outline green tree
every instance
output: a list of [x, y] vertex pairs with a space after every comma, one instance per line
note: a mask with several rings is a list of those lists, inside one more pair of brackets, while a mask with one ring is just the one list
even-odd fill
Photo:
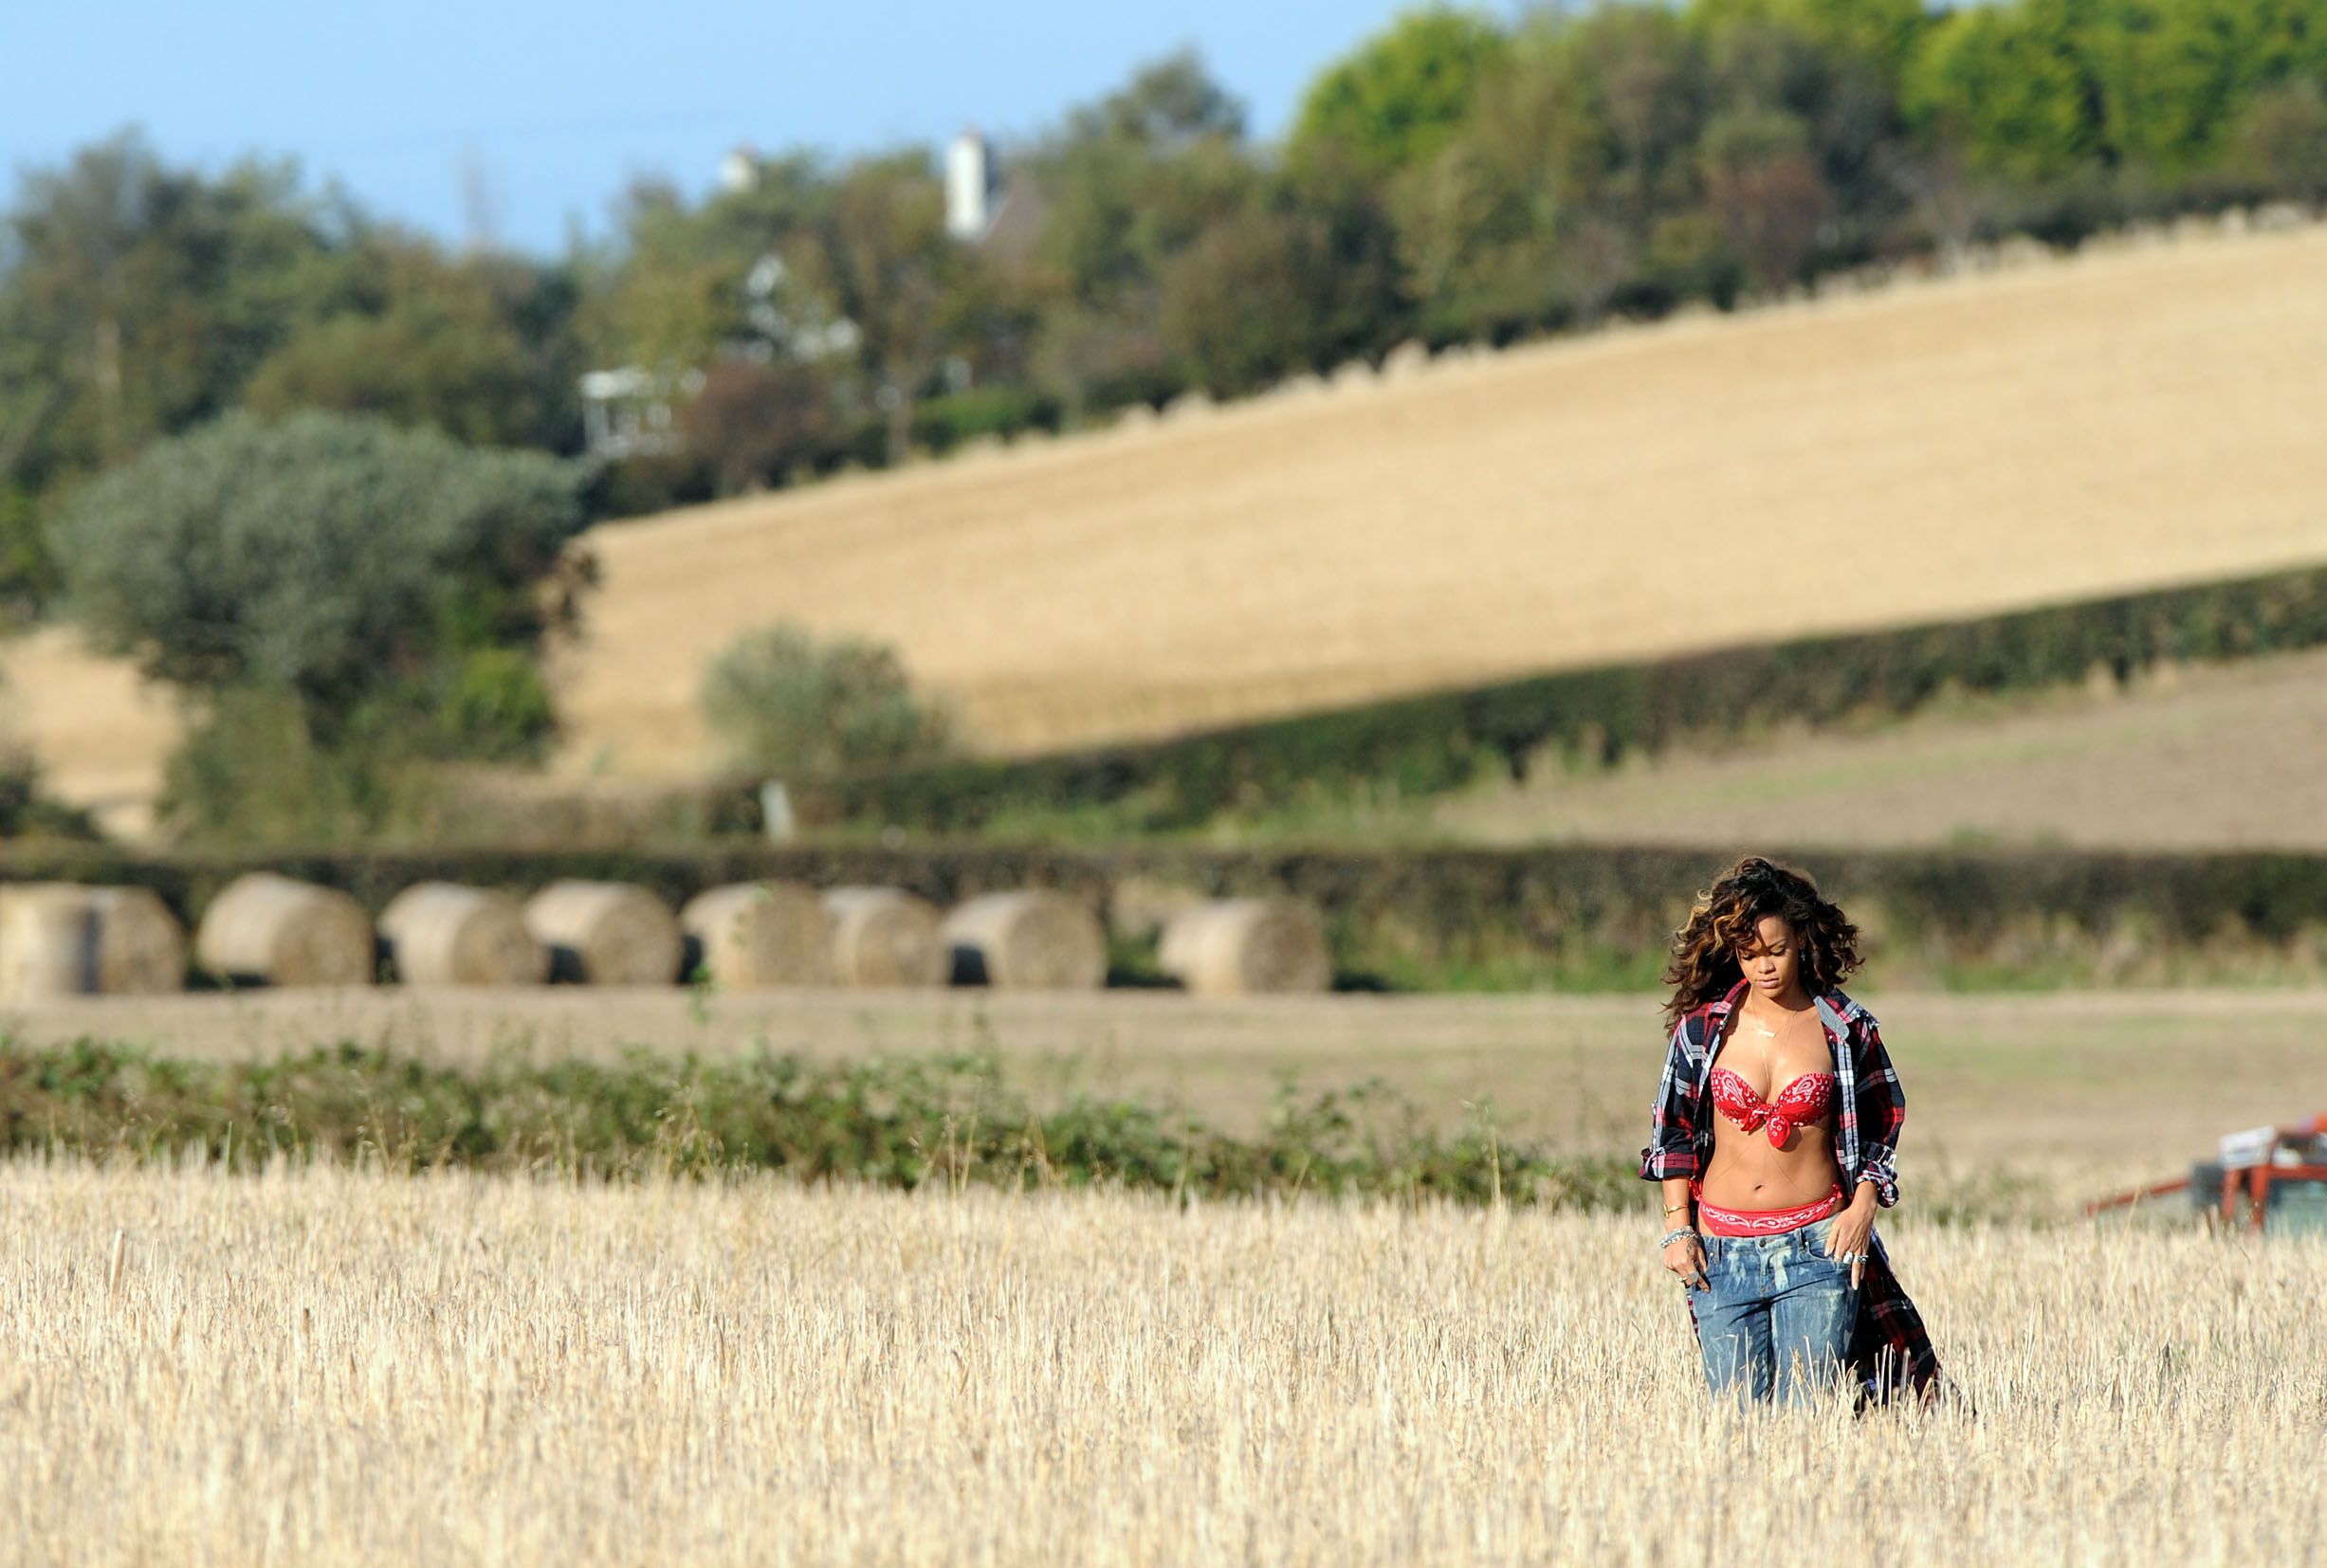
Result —
[[1330, 260], [1324, 235], [1316, 225], [1295, 214], [1257, 208], [1216, 223], [1173, 261], [1164, 282], [1162, 320], [1163, 341], [1188, 379], [1218, 396], [1250, 392], [1313, 363], [1327, 337]]
[[950, 748], [951, 723], [944, 710], [915, 696], [899, 657], [885, 646], [851, 637], [822, 642], [799, 627], [785, 622], [739, 638], [707, 670], [700, 699], [707, 724], [728, 750], [730, 765], [742, 771], [818, 777], [933, 758]]
[[579, 366], [571, 337], [572, 289], [563, 280], [523, 262], [491, 255], [449, 261], [434, 246], [388, 235], [368, 238], [347, 261], [344, 306], [302, 327], [253, 373], [245, 395], [247, 407], [273, 417], [306, 409], [382, 415], [405, 427], [431, 426], [469, 446], [572, 448], [578, 431], [573, 387]]
[[2243, 114], [2232, 137], [2239, 170], [2275, 193], [2314, 204], [2327, 202], [2327, 95], [2312, 81], [2291, 82], [2258, 96]]
[[2096, 155], [2101, 147], [2098, 88], [2078, 52], [2073, 18], [2059, 8], [2027, 1], [2020, 6], [1987, 8], [1950, 13], [1910, 67], [1905, 92], [1909, 116], [1926, 135], [1963, 145], [1974, 167], [2026, 183], [2060, 177]]
[[834, 436], [835, 416], [831, 387], [815, 369], [795, 362], [727, 360], [707, 371], [702, 390], [680, 410], [677, 428], [687, 451], [707, 466], [718, 493], [727, 496], [780, 482], [790, 468], [821, 455]]
[[1368, 174], [1381, 178], [1428, 158], [1451, 139], [1468, 113], [1480, 85], [1508, 57], [1508, 38], [1492, 21], [1464, 12], [1435, 9], [1410, 13], [1321, 75], [1306, 95], [1292, 134], [1292, 150], [1296, 159], [1323, 144], [1339, 146]]
[[2312, 0], [2121, 0], [2116, 5], [2080, 16], [2082, 45], [2102, 96], [2102, 137], [2111, 155], [2172, 175], [2217, 165], [2244, 109], [2264, 89], [2288, 81], [2320, 81], [2321, 50], [2327, 50], [2327, 11]]
[[821, 159], [804, 154], [758, 160], [751, 184], [694, 207], [667, 180], [633, 181], [616, 204], [615, 240], [607, 252], [587, 257], [577, 265], [588, 281], [581, 307], [581, 337], [595, 364], [677, 367], [707, 365], [724, 348], [758, 336], [747, 282], [754, 268], [829, 218], [834, 180]]
[[136, 658], [147, 676], [203, 690], [257, 684], [291, 692], [325, 722], [383, 693], [456, 678], [467, 656], [486, 648], [531, 649], [559, 615], [542, 595], [581, 520], [575, 471], [548, 456], [471, 451], [432, 431], [401, 431], [378, 420], [306, 413], [275, 424], [240, 414], [159, 445], [81, 489], [54, 522], [51, 544], [64, 567], [69, 604], [101, 647]]
[[1780, 27], [1816, 42], [1829, 51], [1853, 56], [1876, 67], [1888, 88], [1895, 88], [1933, 21], [1922, 0], [1695, 0], [1689, 9], [1693, 20], [1714, 35], [1739, 25]]
[[1070, 112], [1062, 125], [1025, 152], [1023, 161], [1044, 202], [1044, 222], [1035, 251], [1032, 367], [1072, 416], [1090, 407], [1164, 396], [1178, 384], [1162, 339], [1163, 279], [1172, 261], [1213, 223], [1258, 199], [1264, 180], [1243, 143], [1243, 112], [1190, 52], [1142, 67], [1122, 89]]
[[901, 462], [909, 449], [914, 411], [947, 351], [961, 342], [967, 303], [975, 291], [976, 258], [945, 231], [943, 189], [924, 154], [905, 153], [861, 160], [849, 167], [834, 190], [829, 213], [795, 240], [790, 251], [797, 271], [856, 327], [861, 366], [871, 380], [887, 428], [889, 459]]
[[1799, 280], [1834, 211], [1833, 196], [1810, 153], [1808, 129], [1796, 118], [1775, 110], [1746, 110], [1720, 118], [1708, 127], [1704, 140], [1704, 175], [1709, 208], [1720, 223], [1729, 243], [1762, 289], [1773, 293]]
[[51, 386], [37, 446], [50, 467], [89, 469], [233, 404], [250, 370], [326, 296], [336, 229], [344, 216], [304, 197], [289, 165], [241, 164], [215, 181], [164, 166], [139, 137], [124, 135], [82, 151], [64, 168], [26, 173], [19, 205], [9, 215], [4, 317], [8, 338], [29, 351], [32, 371]]
[[1489, 337], [1555, 319], [1567, 296], [1559, 252], [1564, 223], [1586, 199], [1603, 132], [1568, 79], [1565, 33], [1538, 24], [1515, 38], [1509, 65], [1483, 83], [1459, 132], [1433, 156], [1398, 173], [1387, 186], [1403, 283], [1419, 308], [1424, 332], [1436, 338]]

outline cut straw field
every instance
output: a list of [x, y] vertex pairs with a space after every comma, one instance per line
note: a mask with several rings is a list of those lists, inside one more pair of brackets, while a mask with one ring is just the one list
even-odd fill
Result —
[[2317, 1304], [2327, 1286], [2327, 1247], [2315, 1240], [2249, 1245], [2162, 1231], [1883, 1226], [1894, 1255], [1970, 1405], [1853, 1417], [1842, 1404], [1780, 1416], [1711, 1407], [1677, 1292], [1652, 1256], [1653, 1218], [1396, 1206], [1171, 1205], [1129, 1196], [807, 1191], [777, 1181], [637, 1187], [285, 1171], [262, 1178], [18, 1164], [0, 1170], [0, 1222], [14, 1240], [0, 1293], [0, 1552], [21, 1563], [1145, 1563], [1746, 1562], [1824, 1549], [1892, 1564], [2305, 1561], [2327, 1522], [2305, 1433], [2320, 1422]]
[[[781, 617], [894, 642], [919, 679], [960, 699], [974, 741], [1008, 752], [1136, 736], [1533, 671], [1823, 630], [1881, 627], [2327, 559], [2327, 453], [2314, 416], [2327, 344], [2327, 229], [2095, 248], [2069, 261], [1723, 319], [1702, 318], [1442, 363], [1408, 379], [1275, 395], [1227, 409], [596, 529], [588, 541], [605, 566], [582, 643], [559, 662], [569, 772], [690, 776], [711, 761], [694, 699], [705, 665], [742, 631]], [[142, 744], [154, 773], [153, 720], [118, 702], [53, 703], [43, 694], [18, 720], [68, 795], [113, 787]], [[15, 683], [84, 690], [57, 648], [39, 643], [11, 651]]]
[[704, 664], [744, 629], [779, 616], [894, 640], [920, 679], [961, 697], [976, 738], [1001, 749], [1045, 748], [1681, 648], [1937, 618], [2327, 558], [2327, 452], [2312, 414], [2327, 341], [2327, 229], [2166, 246], [1844, 301], [1529, 348], [1386, 385], [1270, 400], [1114, 435], [1070, 441], [597, 530], [606, 580], [564, 684], [574, 765], [639, 773], [690, 773], [706, 760], [692, 700]]

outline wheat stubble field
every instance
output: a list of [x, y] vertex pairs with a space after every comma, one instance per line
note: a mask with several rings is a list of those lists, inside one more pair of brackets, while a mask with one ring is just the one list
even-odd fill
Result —
[[639, 774], [690, 773], [705, 760], [692, 702], [702, 665], [743, 629], [782, 615], [895, 641], [919, 678], [959, 695], [976, 739], [1007, 750], [1148, 734], [1430, 686], [1789, 634], [1952, 617], [2161, 582], [2233, 574], [2327, 558], [2327, 453], [2314, 416], [2327, 343], [2327, 229], [2091, 254], [2065, 263], [1841, 301], [1533, 347], [1347, 392], [1260, 401], [1178, 422], [603, 528], [591, 537], [606, 576], [563, 693], [572, 763]]
[[1893, 1250], [1973, 1410], [1709, 1415], [1679, 1303], [1645, 1246], [1651, 1218], [1328, 1205], [1197, 1207], [1116, 1195], [807, 1192], [779, 1183], [601, 1189], [452, 1176], [390, 1179], [321, 1168], [254, 1178], [19, 1164], [0, 1170], [0, 1221], [12, 1240], [0, 1341], [0, 1540], [10, 1561], [137, 1563], [566, 1562], [1060, 1564], [1774, 1561], [1826, 1552], [1888, 1564], [2301, 1561], [2327, 1522], [2306, 1438], [2326, 1415], [2315, 1309], [2327, 1282], [2327, 1245], [2228, 1243], [2179, 1232], [1885, 1227]]

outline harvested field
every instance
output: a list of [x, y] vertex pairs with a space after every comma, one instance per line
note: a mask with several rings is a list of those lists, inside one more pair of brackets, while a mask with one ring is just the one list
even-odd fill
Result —
[[[1541, 779], [1424, 804], [1398, 831], [1467, 843], [1515, 844], [1560, 840], [1894, 847], [1978, 843], [2174, 850], [2327, 848], [2327, 655], [2314, 652], [2167, 671], [2128, 690], [2067, 691], [1920, 716], [1865, 732], [1767, 737], [1725, 752], [1635, 759], [1607, 774]], [[1372, 837], [1382, 826], [1368, 821], [1354, 830]]]
[[2320, 1415], [2314, 1364], [2327, 1248], [2316, 1240], [2234, 1246], [2184, 1232], [1883, 1226], [1896, 1260], [1971, 1405], [1855, 1420], [1841, 1404], [1782, 1417], [1708, 1408], [1679, 1299], [1652, 1254], [1653, 1214], [1584, 1216], [1403, 1206], [1173, 1206], [1119, 1195], [809, 1192], [776, 1181], [634, 1188], [305, 1171], [260, 1178], [16, 1164], [0, 1172], [0, 1221], [13, 1240], [0, 1327], [0, 1502], [9, 1559], [29, 1563], [670, 1562], [1062, 1564], [1754, 1560], [1777, 1542], [1860, 1541], [1896, 1564], [2300, 1561], [2325, 1522], [2310, 1451], [2293, 1440]]
[[[693, 703], [701, 671], [738, 633], [779, 616], [895, 642], [919, 679], [959, 696], [975, 741], [1020, 751], [1143, 735], [1533, 671], [1816, 631], [1879, 627], [2327, 560], [2327, 454], [2312, 412], [2327, 340], [2327, 228], [2100, 248], [2063, 263], [1726, 319], [1699, 319], [1473, 358], [1392, 383], [1352, 386], [602, 528], [590, 537], [606, 576], [560, 673], [569, 773], [686, 777], [711, 760]], [[9, 650], [23, 728], [68, 797], [119, 793], [141, 765], [149, 794], [166, 729], [49, 641]]]
[[574, 764], [626, 773], [695, 772], [706, 758], [692, 702], [701, 668], [739, 632], [778, 615], [896, 641], [918, 678], [960, 695], [977, 739], [1019, 750], [1185, 727], [1523, 672], [1813, 631], [1882, 626], [2327, 559], [2327, 453], [2310, 411], [2327, 339], [2327, 230], [2107, 254], [2006, 275], [1521, 350], [1393, 384], [1226, 409], [1208, 416], [605, 528], [591, 537], [606, 576], [564, 686]]
[[[367, 991], [75, 999], [0, 1012], [9, 1037], [30, 1044], [65, 1044], [82, 1036], [145, 1045], [161, 1055], [272, 1058], [345, 1039], [455, 1065], [508, 1048], [541, 1060], [574, 1054], [606, 1059], [631, 1045], [715, 1055], [765, 1048], [835, 1058], [987, 1050], [1038, 1106], [1079, 1093], [1175, 1103], [1246, 1136], [1265, 1125], [1282, 1074], [1311, 1094], [1378, 1078], [1445, 1127], [1483, 1102], [1511, 1138], [1569, 1155], [1638, 1150], [1664, 1047], [1656, 998], [1632, 995], [1197, 998], [1164, 993], [1054, 994], [885, 992], [755, 993], [693, 998], [669, 991]], [[1866, 993], [1911, 1094], [1905, 1160], [1929, 1192], [2007, 1177], [2049, 1184], [2031, 1206], [2063, 1209], [2107, 1186], [2181, 1171], [2226, 1131], [2327, 1111], [2327, 991], [2251, 991], [1994, 995]]]

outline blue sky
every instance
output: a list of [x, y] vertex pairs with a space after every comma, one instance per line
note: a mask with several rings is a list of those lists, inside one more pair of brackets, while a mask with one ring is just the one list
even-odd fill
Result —
[[[370, 210], [454, 239], [466, 234], [478, 189], [500, 240], [537, 251], [559, 248], [573, 222], [602, 233], [610, 199], [635, 173], [663, 173], [694, 190], [708, 187], [723, 153], [742, 141], [768, 152], [803, 144], [840, 154], [903, 142], [938, 143], [969, 123], [1003, 137], [1035, 132], [1069, 106], [1119, 85], [1136, 65], [1186, 44], [1200, 47], [1216, 76], [1245, 101], [1257, 135], [1281, 134], [1308, 82], [1323, 65], [1407, 9], [1414, 0], [988, 0], [984, 3], [742, 4], [738, 0], [353, 0], [332, 7], [306, 0], [83, 0], [10, 7], [0, 56], [0, 173], [12, 198], [18, 170], [61, 163], [75, 148], [134, 123], [172, 160], [215, 169], [248, 152], [295, 156], [313, 179], [337, 178]], [[1509, 15], [1510, 0], [1476, 8]]]

